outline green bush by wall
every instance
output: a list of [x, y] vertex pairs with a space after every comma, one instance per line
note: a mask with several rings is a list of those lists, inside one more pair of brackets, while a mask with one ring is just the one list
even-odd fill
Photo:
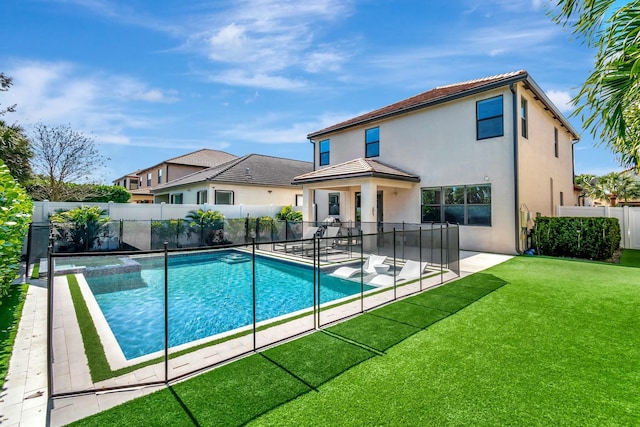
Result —
[[12, 177], [7, 166], [0, 159], [0, 295], [6, 294], [8, 288], [14, 279], [19, 267], [23, 244], [31, 218], [32, 208], [32, 202], [22, 187]]
[[540, 217], [536, 219], [533, 237], [533, 244], [538, 254], [543, 255], [580, 258], [598, 260], [603, 260], [611, 258], [616, 250], [620, 247], [621, 233], [618, 219], [614, 218], [595, 217], [591, 218], [585, 217]]

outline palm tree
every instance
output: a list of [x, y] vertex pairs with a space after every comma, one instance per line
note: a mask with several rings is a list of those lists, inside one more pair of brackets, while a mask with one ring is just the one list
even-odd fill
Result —
[[613, 172], [600, 177], [586, 174], [576, 177], [576, 184], [581, 186], [583, 195], [594, 200], [602, 200], [608, 202], [610, 206], [616, 206], [618, 201], [627, 201], [630, 199], [636, 199], [640, 197], [640, 183], [637, 178], [627, 173], [619, 173]]
[[552, 13], [554, 21], [565, 26], [569, 26], [591, 46], [598, 49], [593, 70], [584, 83], [581, 89], [573, 101], [578, 107], [573, 116], [585, 113], [584, 124], [594, 137], [598, 137], [618, 155], [622, 164], [638, 168], [640, 142], [633, 135], [637, 135], [640, 127], [637, 110], [640, 99], [640, 6], [639, 0], [629, 1], [622, 3], [618, 0], [558, 0], [556, 10]]

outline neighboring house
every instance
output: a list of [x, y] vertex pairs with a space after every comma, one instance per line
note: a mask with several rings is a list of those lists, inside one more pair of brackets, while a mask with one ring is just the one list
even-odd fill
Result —
[[294, 177], [298, 175], [307, 173], [313, 170], [313, 164], [308, 162], [255, 154], [249, 154], [214, 167], [208, 168], [157, 186], [151, 189], [156, 203], [189, 204], [256, 205], [285, 205], [302, 206], [302, 195], [300, 187], [291, 184]]
[[416, 223], [447, 222], [460, 223], [460, 248], [505, 253], [521, 252], [526, 244], [527, 226], [537, 214], [554, 216], [559, 205], [574, 205], [573, 164], [573, 145], [579, 139], [578, 134], [525, 70], [439, 87], [309, 134], [314, 150], [314, 171], [297, 176], [292, 182], [303, 186], [304, 220], [321, 220], [328, 216], [336, 216], [342, 221], [362, 222], [363, 232], [375, 232], [376, 222]]
[[[151, 167], [139, 170], [134, 173], [126, 175], [113, 181], [113, 185], [121, 185], [128, 189], [132, 195], [130, 202], [137, 203], [153, 203], [154, 197], [150, 190], [158, 186], [172, 181], [182, 177], [229, 161], [237, 158], [237, 156], [221, 151], [206, 149], [202, 149], [166, 160]], [[136, 183], [134, 177], [139, 178]], [[128, 182], [129, 188], [126, 187]]]

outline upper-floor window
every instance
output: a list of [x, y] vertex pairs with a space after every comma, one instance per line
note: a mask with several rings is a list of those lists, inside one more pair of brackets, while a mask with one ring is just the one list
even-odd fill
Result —
[[503, 96], [501, 95], [496, 97], [479, 101], [476, 102], [477, 122], [477, 138], [478, 140], [501, 136], [504, 134], [503, 127]]
[[233, 191], [223, 190], [215, 190], [215, 204], [232, 205], [234, 204], [234, 195]]
[[421, 222], [447, 222], [468, 225], [491, 225], [491, 184], [482, 184], [480, 185], [454, 186], [431, 188], [423, 188], [421, 192]]
[[171, 194], [170, 199], [170, 203], [173, 204], [183, 204], [183, 194], [181, 193], [174, 193], [176, 194]]
[[379, 127], [369, 129], [365, 130], [365, 157], [375, 157], [379, 156], [379, 140], [380, 140], [379, 136], [380, 132], [379, 131]]
[[329, 215], [340, 215], [340, 194], [338, 193], [329, 193]]
[[159, 169], [158, 172], [158, 177], [157, 181], [159, 185], [160, 184], [162, 183], [162, 171], [163, 173], [162, 169]]
[[319, 142], [319, 165], [321, 166], [325, 165], [329, 165], [330, 161], [330, 139], [326, 139]]
[[559, 156], [559, 140], [558, 129], [556, 128], [554, 128], [554, 154], [557, 159]]
[[148, 173], [147, 176], [147, 186], [151, 186], [152, 178], [152, 173]]
[[528, 109], [527, 100], [521, 97], [520, 113], [521, 125], [521, 133], [522, 137], [527, 138], [528, 138]]

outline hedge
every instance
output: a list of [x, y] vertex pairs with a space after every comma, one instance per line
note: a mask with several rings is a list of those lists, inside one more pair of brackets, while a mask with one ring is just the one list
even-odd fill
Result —
[[23, 244], [31, 218], [32, 208], [32, 202], [22, 187], [12, 177], [7, 166], [0, 159], [0, 295], [4, 295], [15, 278], [19, 268]]
[[596, 260], [605, 260], [611, 258], [616, 250], [620, 247], [621, 233], [618, 218], [592, 217], [540, 217], [536, 219], [533, 237], [533, 243], [538, 254], [543, 255], [580, 258]]

